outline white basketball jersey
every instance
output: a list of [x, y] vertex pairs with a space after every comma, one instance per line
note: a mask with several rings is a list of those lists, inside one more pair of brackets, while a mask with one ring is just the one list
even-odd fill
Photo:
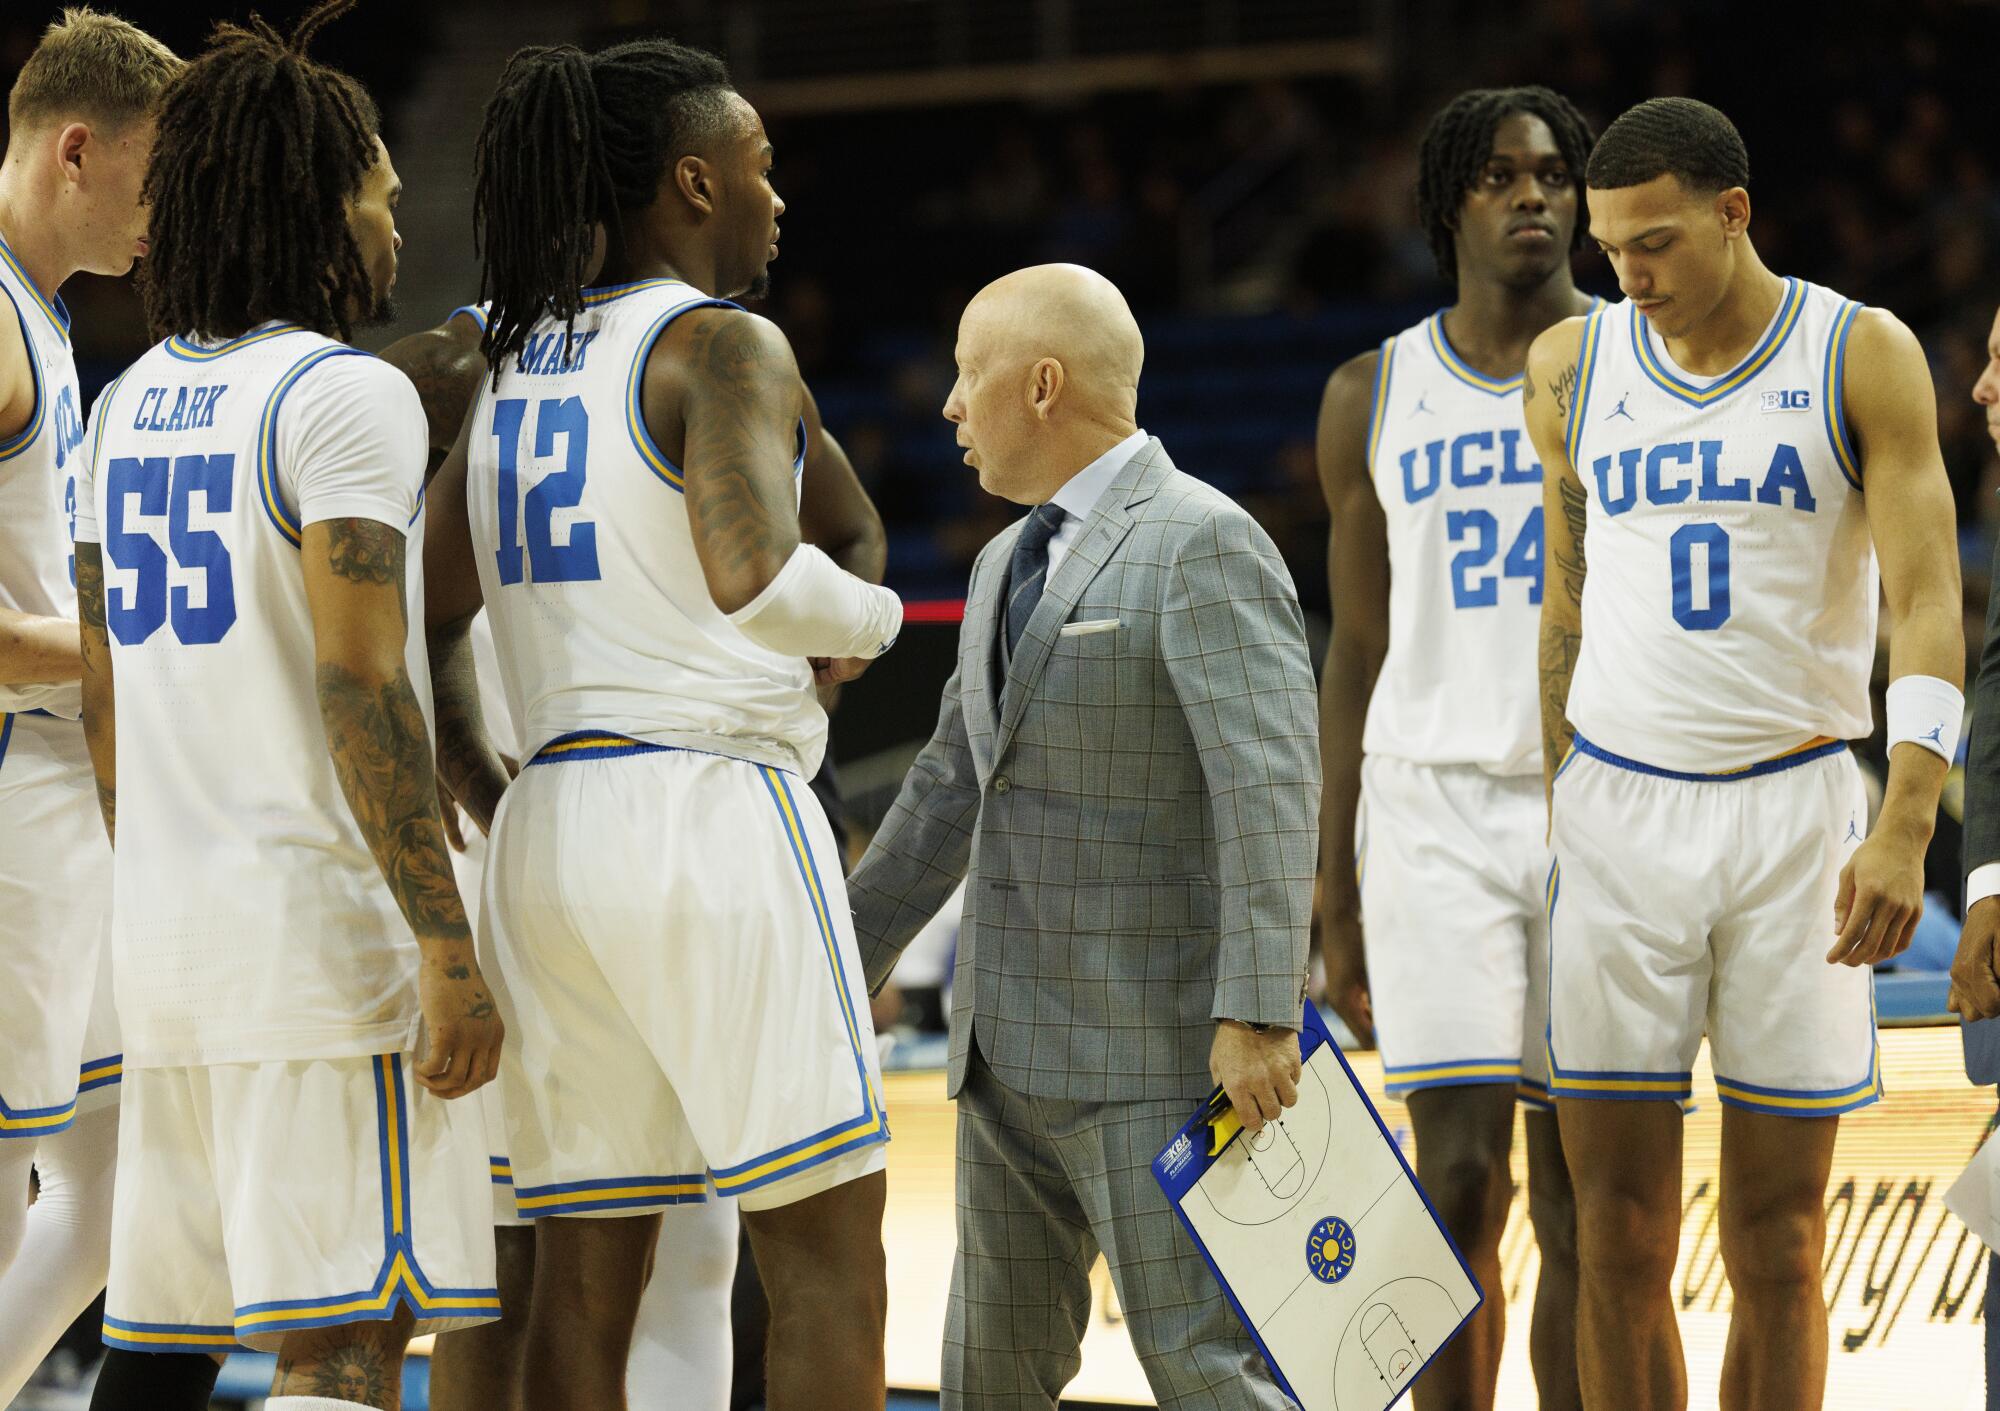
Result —
[[473, 414], [467, 477], [470, 519], [484, 598], [524, 760], [556, 738], [585, 730], [721, 753], [810, 775], [818, 769], [827, 725], [804, 659], [773, 654], [746, 638], [713, 603], [695, 549], [679, 471], [651, 441], [639, 400], [646, 360], [665, 326], [692, 307], [728, 305], [676, 280], [651, 279], [586, 291], [565, 361], [563, 325], [550, 318], [537, 326], [525, 350], [482, 386]]
[[1823, 737], [1853, 739], [1870, 732], [1869, 676], [1875, 648], [1877, 570], [1862, 498], [1861, 470], [1844, 421], [1841, 393], [1846, 340], [1860, 306], [1825, 288], [1789, 278], [1777, 315], [1744, 362], [1717, 379], [1683, 373], [1629, 301], [1600, 311], [1585, 324], [1567, 449], [1588, 497], [1582, 648], [1568, 704], [1568, 718], [1591, 745], [1658, 768], [1699, 774], [1741, 770]]
[[1498, 380], [1469, 368], [1450, 346], [1440, 313], [1385, 341], [1380, 352], [1369, 432], [1369, 467], [1387, 524], [1391, 572], [1389, 648], [1371, 698], [1363, 741], [1365, 753], [1429, 765], [1474, 765], [1502, 776], [1540, 772], [1541, 752], [1536, 661], [1543, 550], [1542, 469], [1524, 428], [1520, 375]]
[[145, 354], [102, 394], [94, 410], [79, 540], [101, 542], [116, 703], [118, 784], [113, 931], [116, 985], [129, 1065], [150, 1066], [368, 1055], [410, 1049], [417, 1035], [417, 947], [335, 777], [316, 693], [315, 639], [299, 552], [307, 524], [352, 516], [408, 529], [406, 665], [429, 724], [430, 691], [422, 624], [422, 483], [428, 442], [420, 402], [408, 379], [387, 364], [305, 329], [270, 323], [219, 345], [172, 338]]
[[[78, 454], [84, 435], [79, 392], [69, 335], [69, 316], [59, 297], [44, 296], [29, 279], [10, 249], [0, 239], [0, 289], [9, 301], [0, 316], [15, 318], [25, 340], [35, 384], [35, 405], [26, 426], [16, 435], [0, 440], [0, 606], [37, 615], [76, 618], [71, 538]], [[45, 710], [74, 720], [80, 713], [80, 691], [75, 682], [49, 686], [0, 687], [0, 710]]]

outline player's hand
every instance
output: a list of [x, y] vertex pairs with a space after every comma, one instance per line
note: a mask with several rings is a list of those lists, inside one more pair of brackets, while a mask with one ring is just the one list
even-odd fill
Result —
[[461, 823], [460, 811], [456, 801], [441, 778], [437, 785], [443, 829], [449, 847], [455, 852], [462, 853], [466, 851], [466, 844]]
[[1211, 1076], [1228, 1097], [1245, 1129], [1254, 1133], [1297, 1101], [1297, 1085], [1303, 1068], [1296, 1030], [1275, 1028], [1260, 1034], [1241, 1022], [1226, 1019], [1218, 1021], [1210, 1058]]
[[1923, 909], [1923, 860], [1928, 840], [1908, 837], [1902, 829], [1879, 827], [1855, 849], [1840, 873], [1835, 907], [1836, 941], [1826, 958], [1828, 962], [1856, 966], [1871, 965], [1894, 957], [1908, 947]]
[[839, 685], [857, 678], [872, 664], [873, 658], [850, 657], [840, 658], [815, 657], [808, 659], [816, 686], [825, 687]]
[[1362, 926], [1357, 906], [1337, 901], [1322, 909], [1317, 919], [1320, 952], [1324, 968], [1327, 1003], [1350, 1029], [1363, 1048], [1374, 1048], [1376, 1041]]
[[1996, 960], [2000, 960], [2000, 897], [1988, 897], [1974, 903], [1966, 915], [1957, 952], [1951, 968], [1947, 1008], [1967, 1021], [2000, 1017], [2000, 972], [1996, 972]]
[[470, 943], [426, 954], [420, 966], [419, 1000], [429, 1045], [414, 1067], [418, 1082], [443, 1098], [456, 1098], [471, 1093], [497, 1075], [505, 1028], [472, 952]]

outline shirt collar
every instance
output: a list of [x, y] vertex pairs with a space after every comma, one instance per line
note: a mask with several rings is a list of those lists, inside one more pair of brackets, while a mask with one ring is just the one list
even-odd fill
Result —
[[1117, 475], [1151, 438], [1140, 428], [1074, 475], [1054, 493], [1051, 502], [1061, 507], [1070, 518], [1080, 521], [1089, 515]]

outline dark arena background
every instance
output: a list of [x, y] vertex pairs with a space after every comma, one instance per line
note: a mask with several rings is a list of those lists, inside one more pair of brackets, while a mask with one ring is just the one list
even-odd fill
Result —
[[[769, 127], [786, 214], [765, 312], [785, 330], [822, 411], [887, 523], [889, 583], [911, 607], [898, 650], [846, 690], [832, 728], [854, 859], [936, 720], [975, 552], [1020, 511], [980, 491], [943, 420], [958, 312], [989, 279], [1029, 263], [1072, 260], [1108, 275], [1128, 296], [1147, 342], [1138, 418], [1186, 470], [1245, 504], [1281, 549], [1305, 609], [1316, 660], [1342, 604], [1328, 599], [1329, 518], [1316, 471], [1314, 433], [1322, 390], [1333, 367], [1450, 301], [1415, 215], [1417, 141], [1429, 116], [1460, 89], [1541, 82], [1569, 96], [1598, 130], [1640, 98], [1689, 94], [1728, 113], [1751, 152], [1755, 238], [1766, 264], [1896, 312], [1920, 337], [1937, 388], [1939, 434], [1957, 505], [1970, 682], [1984, 628], [2000, 473], [1983, 408], [1972, 402], [2000, 294], [2000, 5], [1939, 0], [1811, 5], [1612, 0], [662, 0], [363, 0], [316, 48], [371, 87], [404, 185], [397, 323], [361, 336], [371, 349], [435, 323], [479, 292], [470, 221], [473, 141], [497, 74], [517, 47], [664, 35], [717, 51]], [[1850, 1411], [1970, 1411], [1987, 1406], [1989, 1255], [1942, 1200], [1994, 1121], [2000, 1052], [1945, 1012], [1946, 979], [1959, 932], [1962, 769], [1954, 769], [1929, 861], [1927, 910], [1915, 946], [1876, 977], [1886, 1101], [1843, 1122], [1829, 1194], [1824, 1285], [1832, 1316], [1827, 1406]], [[891, 1406], [934, 1406], [953, 1234], [951, 1104], [944, 1098], [941, 971], [879, 1010], [888, 1074]], [[1704, 1053], [1687, 1126], [1681, 1256], [1674, 1285], [1694, 1407], [1712, 1408], [1730, 1304], [1716, 1233], [1720, 1109]], [[85, 404], [149, 343], [131, 281], [79, 276], [65, 286]], [[1103, 1267], [1074, 1404], [1152, 1405]], [[1502, 1252], [1510, 1322], [1497, 1406], [1534, 1408], [1526, 1342], [1538, 1262], [1521, 1184]], [[83, 1407], [98, 1351], [94, 1313], [80, 1322], [15, 1408]], [[113, 1], [111, 8], [190, 55], [215, 21], [253, 8], [223, 0]], [[0, 5], [0, 78], [9, 81], [59, 7], [39, 0]], [[217, 1406], [261, 1406], [271, 1360], [243, 1350], [224, 1369]], [[1408, 1113], [1381, 1093], [1381, 1063], [1357, 1049], [1350, 1058], [1407, 1149]], [[1617, 300], [1616, 277], [1594, 249], [1573, 261], [1579, 287]], [[1877, 664], [1877, 739], [1857, 750], [1880, 798], [1883, 652]], [[406, 1407], [424, 1407], [425, 1360], [412, 1358]], [[274, 0], [256, 8], [282, 28], [305, 7]], [[738, 1404], [758, 1404], [747, 1372]]]

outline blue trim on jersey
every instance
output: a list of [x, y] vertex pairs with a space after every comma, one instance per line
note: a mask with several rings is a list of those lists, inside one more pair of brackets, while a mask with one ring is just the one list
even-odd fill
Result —
[[489, 1157], [489, 1172], [491, 1184], [511, 1187], [514, 1185], [511, 1163], [507, 1157], [495, 1155]]
[[710, 1178], [719, 1194], [738, 1195], [795, 1176], [859, 1148], [889, 1141], [889, 1130], [868, 1072], [832, 915], [789, 780], [783, 772], [770, 766], [757, 766], [780, 815], [799, 875], [807, 890], [845, 1026], [862, 1095], [861, 1114], [734, 1167], [710, 1168]]
[[597, 307], [643, 291], [671, 286], [688, 287], [685, 281], [670, 277], [655, 277], [615, 285], [587, 287], [580, 292], [580, 304], [589, 307]]
[[1863, 489], [1859, 459], [1855, 453], [1846, 423], [1844, 406], [1845, 358], [1848, 340], [1855, 319], [1863, 305], [1850, 301], [1836, 316], [1825, 359], [1826, 373], [1822, 397], [1823, 419], [1836, 462], [1845, 478], [1858, 491]]
[[284, 397], [304, 373], [325, 360], [341, 356], [371, 356], [362, 350], [337, 344], [318, 348], [306, 355], [283, 374], [268, 397], [261, 418], [258, 436], [259, 457], [258, 470], [259, 497], [268, 519], [294, 548], [302, 546], [303, 526], [296, 512], [284, 502], [278, 482], [276, 446], [278, 413]]
[[489, 324], [489, 317], [487, 311], [479, 305], [463, 305], [452, 310], [445, 320], [446, 324], [460, 315], [466, 315], [472, 318], [483, 335]]
[[178, 1350], [199, 1351], [229, 1350], [239, 1346], [233, 1328], [227, 1325], [200, 1325], [133, 1322], [115, 1317], [107, 1313], [103, 1320], [101, 1337], [107, 1346], [123, 1350], [150, 1353]]
[[1698, 387], [1679, 378], [1664, 365], [1652, 348], [1650, 331], [1635, 307], [1631, 312], [1632, 338], [1635, 354], [1642, 370], [1656, 386], [1686, 403], [1699, 408], [1713, 405], [1747, 384], [1773, 360], [1790, 337], [1806, 301], [1806, 286], [1795, 277], [1786, 277], [1786, 292], [1773, 325], [1762, 341], [1738, 366], [1707, 387]]
[[1372, 480], [1380, 441], [1385, 422], [1385, 412], [1392, 374], [1393, 350], [1397, 340], [1393, 334], [1380, 345], [1378, 364], [1373, 382], [1369, 415], [1366, 463]]
[[80, 1069], [78, 1095], [109, 1086], [122, 1082], [122, 1053], [84, 1063]]
[[1643, 775], [1680, 781], [1705, 783], [1730, 782], [1785, 771], [1846, 750], [1847, 741], [1837, 740], [1780, 755], [1736, 770], [1702, 773], [1669, 770], [1626, 758], [1592, 744], [1579, 733], [1573, 736], [1574, 747], [1580, 752], [1613, 766]]
[[1516, 1093], [1517, 1099], [1521, 1105], [1533, 1111], [1552, 1113], [1556, 1110], [1547, 1084], [1523, 1076], [1517, 1084]]
[[1594, 384], [1594, 368], [1603, 322], [1608, 313], [1601, 302], [1587, 317], [1579, 344], [1578, 367], [1578, 380], [1572, 401], [1569, 426], [1566, 430], [1565, 450], [1573, 470], [1582, 481], [1581, 453], [1584, 426], [1589, 397]]
[[0, 264], [4, 264], [19, 280], [23, 288], [37, 304], [66, 345], [69, 344], [71, 323], [70, 316], [59, 294], [51, 297], [43, 295], [4, 239], [0, 237]]
[[0, 713], [0, 765], [3, 765], [11, 737], [15, 717], [14, 713]]
[[1772, 1115], [1795, 1117], [1821, 1117], [1838, 1115], [1871, 1105], [1883, 1096], [1879, 1067], [1879, 1055], [1871, 1054], [1870, 1073], [1862, 1081], [1844, 1088], [1815, 1090], [1799, 1090], [1752, 1085], [1716, 1076], [1718, 1096], [1725, 1105]]
[[1499, 1058], [1466, 1058], [1412, 1065], [1384, 1065], [1385, 1091], [1393, 1095], [1431, 1088], [1498, 1084], [1516, 1087], [1522, 1077], [1522, 1060], [1518, 1056]]
[[701, 1203], [707, 1199], [708, 1185], [701, 1173], [616, 1177], [516, 1188], [516, 1209], [520, 1218], [532, 1220], [553, 1216], [612, 1210], [659, 1208], [674, 1205]]
[[500, 1306], [497, 1288], [440, 1288], [432, 1285], [417, 1263], [412, 1234], [408, 1097], [399, 1053], [374, 1056], [380, 1179], [383, 1207], [384, 1260], [370, 1289], [328, 1297], [274, 1301], [241, 1306], [234, 1309], [235, 1331], [239, 1337], [386, 1319], [400, 1303], [419, 1319], [489, 1315], [498, 1316]]
[[76, 1099], [74, 1095], [69, 1100], [49, 1107], [34, 1109], [15, 1109], [0, 1098], [0, 1140], [15, 1138], [36, 1138], [53, 1135], [66, 1130], [74, 1121], [76, 1114]]
[[212, 360], [243, 348], [288, 335], [308, 331], [301, 326], [287, 322], [281, 322], [275, 326], [252, 330], [213, 347], [205, 347], [176, 334], [170, 337], [161, 345], [168, 354], [180, 360], [199, 362]]
[[1496, 379], [1475, 370], [1461, 358], [1451, 344], [1443, 324], [1444, 311], [1440, 310], [1427, 321], [1428, 336], [1433, 349], [1445, 369], [1458, 380], [1475, 389], [1494, 396], [1507, 396], [1521, 391], [1525, 372], [1517, 373], [1510, 378]]
[[27, 316], [5, 282], [0, 282], [0, 292], [6, 295], [20, 325], [34, 390], [33, 410], [25, 427], [12, 437], [0, 442], [0, 461], [8, 460], [22, 453], [34, 443], [46, 419], [48, 401], [41, 362], [28, 329]]
[[[679, 305], [661, 314], [642, 336], [629, 371], [626, 401], [628, 432], [641, 457], [658, 476], [677, 491], [685, 492], [683, 472], [658, 449], [645, 425], [641, 394], [644, 368], [658, 339], [669, 324], [692, 309], [710, 307], [741, 309], [740, 305], [725, 299], [707, 298]], [[673, 284], [679, 281], [661, 280], [626, 286], [616, 286], [618, 298], [624, 293], [661, 284]]]
[[679, 748], [640, 741], [614, 732], [592, 731], [572, 731], [554, 738], [544, 744], [528, 762], [526, 767], [579, 760], [607, 759], [662, 752], [676, 752]]

